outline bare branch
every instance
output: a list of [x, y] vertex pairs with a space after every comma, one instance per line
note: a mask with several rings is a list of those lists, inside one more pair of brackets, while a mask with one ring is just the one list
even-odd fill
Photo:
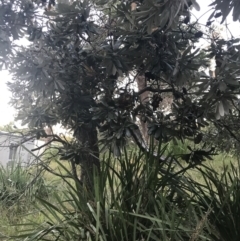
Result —
[[63, 144], [66, 144], [66, 142], [61, 139], [56, 135], [47, 135], [47, 137], [53, 137], [53, 139], [46, 143], [38, 147], [31, 150], [31, 151], [35, 151], [39, 150], [44, 147], [48, 145], [52, 142], [57, 141], [55, 142], [59, 142]]

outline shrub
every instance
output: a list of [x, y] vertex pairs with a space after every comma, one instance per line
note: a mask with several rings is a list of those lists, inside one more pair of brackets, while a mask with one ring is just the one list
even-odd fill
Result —
[[[40, 196], [38, 198], [39, 202], [38, 209], [44, 217], [44, 222], [37, 223], [23, 224], [23, 233], [13, 239], [36, 240], [74, 241], [87, 240], [116, 241], [120, 240], [133, 241], [141, 240], [184, 241], [211, 241], [240, 240], [238, 225], [240, 221], [240, 213], [239, 164], [224, 166], [222, 173], [217, 173], [214, 168], [202, 164], [194, 167], [202, 176], [201, 183], [187, 173], [189, 166], [179, 167], [177, 161], [167, 157], [165, 162], [159, 162], [153, 155], [132, 150], [128, 153], [125, 149], [125, 154], [117, 159], [108, 154], [103, 157], [100, 174], [94, 173], [94, 190], [88, 190], [74, 177], [66, 166], [57, 161], [57, 163], [64, 172], [62, 179], [66, 187], [63, 191], [51, 193], [51, 199], [47, 200]], [[166, 146], [158, 155], [166, 153]]]
[[[102, 169], [100, 174], [94, 174], [94, 190], [86, 190], [86, 187], [82, 186], [79, 181], [74, 178], [65, 166], [58, 162], [59, 166], [64, 169], [67, 174], [68, 178], [62, 177], [67, 185], [67, 189], [63, 193], [55, 192], [50, 201], [40, 198], [40, 203], [39, 210], [44, 214], [47, 221], [37, 225], [26, 233], [18, 237], [27, 240], [69, 240], [73, 241], [86, 240], [115, 240], [113, 241], [122, 240], [165, 240], [190, 240], [190, 238], [197, 234], [198, 240], [210, 240], [203, 235], [203, 231], [196, 228], [199, 223], [203, 226], [205, 219], [196, 215], [196, 209], [191, 203], [187, 189], [185, 187], [188, 183], [187, 179], [183, 178], [184, 169], [178, 172], [174, 171], [174, 165], [171, 159], [167, 158], [166, 164], [159, 162], [150, 155], [138, 152], [131, 152], [124, 155], [117, 159], [105, 155], [102, 162]], [[159, 155], [163, 154], [164, 149]]]
[[206, 213], [207, 210], [211, 210], [208, 215], [206, 230], [209, 234], [211, 240], [215, 241], [229, 241], [227, 240], [235, 241], [240, 240], [240, 231], [239, 227], [240, 221], [240, 167], [239, 162], [233, 164], [227, 165], [224, 164], [222, 173], [218, 173], [212, 168], [199, 168], [199, 171], [202, 175], [204, 179], [204, 184], [201, 184], [194, 182], [191, 183], [192, 189], [191, 189], [194, 194], [194, 201], [198, 207], [200, 207], [203, 213]]
[[23, 167], [18, 163], [14, 163], [11, 165], [9, 165], [5, 168], [0, 166], [0, 203], [3, 205], [11, 206], [15, 204], [19, 201], [23, 201], [30, 200], [34, 199], [36, 196], [45, 197], [49, 194], [43, 178], [37, 173], [33, 171], [29, 168]]

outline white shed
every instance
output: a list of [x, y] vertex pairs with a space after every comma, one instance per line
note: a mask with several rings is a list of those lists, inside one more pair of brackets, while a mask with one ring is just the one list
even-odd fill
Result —
[[0, 165], [5, 166], [9, 163], [14, 161], [19, 162], [20, 162], [24, 165], [28, 165], [35, 159], [34, 155], [40, 155], [39, 151], [35, 151], [33, 156], [31, 150], [36, 147], [36, 140], [33, 138], [19, 135], [6, 132], [0, 132]]

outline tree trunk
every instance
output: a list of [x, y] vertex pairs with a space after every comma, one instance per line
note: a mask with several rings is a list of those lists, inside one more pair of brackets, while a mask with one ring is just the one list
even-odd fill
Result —
[[89, 125], [84, 125], [80, 127], [79, 127], [77, 131], [76, 130], [75, 135], [78, 140], [80, 144], [82, 149], [81, 153], [83, 153], [81, 156], [79, 161], [81, 166], [81, 175], [80, 177], [82, 182], [88, 189], [92, 190], [93, 188], [93, 178], [94, 170], [99, 171], [100, 171], [99, 149], [98, 144], [98, 138], [97, 131], [96, 127]]
[[[143, 136], [146, 143], [147, 145], [148, 143], [149, 137], [148, 132], [147, 123], [144, 122], [140, 116], [141, 131]], [[147, 87], [146, 80], [144, 75], [138, 75], [136, 79], [137, 80], [138, 90], [141, 91], [143, 89]], [[146, 91], [140, 95], [140, 99], [142, 104], [145, 105], [149, 100], [149, 93], [150, 92]]]

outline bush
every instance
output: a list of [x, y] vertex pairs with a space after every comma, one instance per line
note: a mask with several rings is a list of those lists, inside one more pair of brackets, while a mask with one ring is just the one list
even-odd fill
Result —
[[208, 215], [208, 221], [206, 226], [206, 230], [209, 234], [211, 240], [218, 241], [218, 240], [225, 241], [229, 240], [234, 241], [240, 240], [240, 231], [239, 227], [240, 221], [240, 167], [239, 162], [235, 163], [231, 163], [229, 166], [225, 165], [223, 167], [223, 172], [219, 173], [215, 172], [214, 168], [205, 168], [207, 169], [200, 168], [199, 171], [202, 175], [204, 179], [204, 184], [201, 184], [193, 182], [191, 183], [194, 196], [194, 200], [196, 204], [200, 207], [203, 213], [207, 213], [207, 210], [211, 210]]
[[[200, 232], [195, 230], [199, 222], [204, 222], [196, 214], [196, 208], [191, 204], [188, 193], [184, 188], [188, 182], [183, 176], [184, 170], [174, 172], [174, 165], [170, 158], [166, 164], [158, 162], [148, 154], [132, 152], [128, 154], [126, 150], [124, 155], [118, 159], [113, 159], [111, 155], [103, 157], [102, 168], [100, 175], [95, 173], [94, 190], [88, 190], [80, 184], [62, 164], [58, 162], [59, 166], [64, 169], [67, 174], [68, 178], [62, 177], [67, 185], [67, 189], [63, 193], [55, 192], [50, 201], [39, 198], [41, 204], [39, 210], [44, 214], [47, 221], [38, 225], [29, 232], [18, 237], [25, 238], [25, 240], [69, 240], [73, 241], [86, 240], [125, 240], [179, 240], [189, 240], [196, 232], [198, 237], [198, 240], [210, 240]], [[161, 156], [163, 152], [158, 155]]]
[[[165, 163], [159, 162], [149, 154], [133, 151], [129, 152], [125, 151], [125, 155], [117, 159], [113, 158], [110, 154], [103, 157], [100, 174], [94, 173], [94, 190], [87, 190], [69, 171], [61, 162], [56, 161], [65, 174], [62, 178], [66, 185], [66, 189], [61, 192], [52, 192], [50, 201], [39, 196], [39, 210], [44, 216], [44, 222], [23, 226], [23, 234], [17, 237], [21, 240], [47, 240], [78, 241], [83, 240], [120, 241], [154, 240], [171, 241], [211, 241], [240, 240], [240, 236], [238, 227], [240, 214], [239, 164], [235, 165], [224, 166], [222, 173], [216, 173], [213, 168], [202, 165], [195, 167], [202, 176], [201, 182], [194, 181], [193, 177], [188, 175], [187, 171], [190, 167], [181, 168], [168, 157]], [[160, 152], [159, 156], [166, 152], [165, 148]]]
[[42, 177], [38, 173], [34, 172], [29, 168], [23, 167], [18, 163], [14, 163], [11, 165], [9, 165], [5, 168], [0, 166], [0, 204], [8, 206], [12, 206], [17, 202], [22, 201], [26, 202], [26, 200], [32, 201], [36, 196], [45, 197], [48, 195], [47, 188]]

